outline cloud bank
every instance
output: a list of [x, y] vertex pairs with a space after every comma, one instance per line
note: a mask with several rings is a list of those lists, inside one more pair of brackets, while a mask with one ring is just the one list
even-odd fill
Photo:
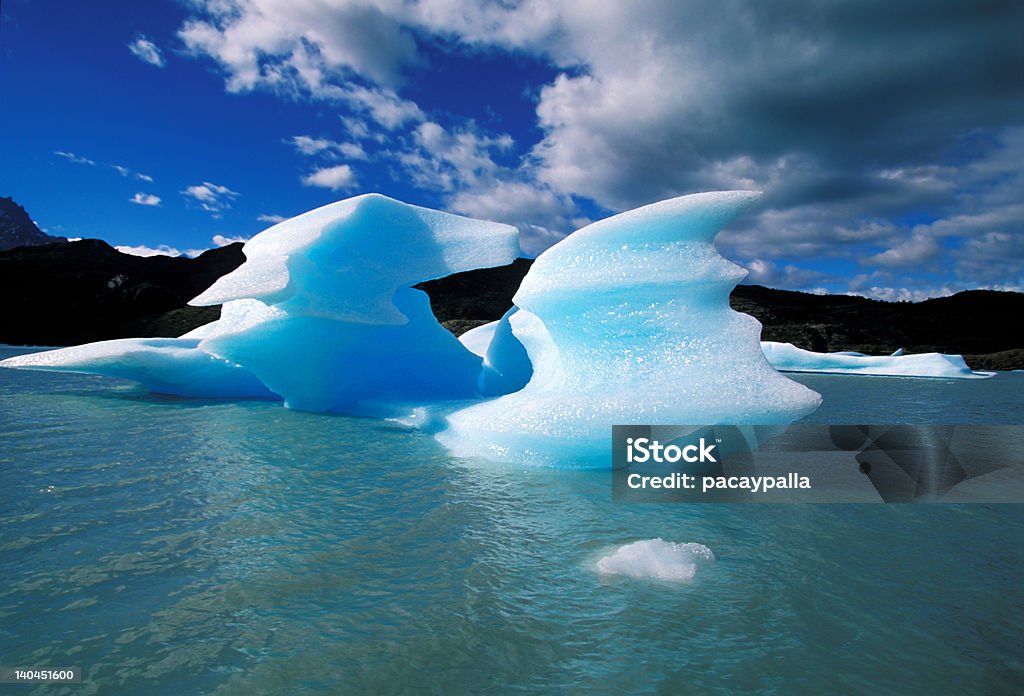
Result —
[[[438, 194], [452, 210], [518, 224], [532, 250], [539, 250], [594, 216], [693, 191], [733, 188], [764, 190], [764, 202], [754, 214], [719, 237], [724, 253], [752, 269], [753, 277], [799, 289], [826, 287], [879, 295], [897, 293], [940, 294], [963, 287], [1024, 287], [1024, 215], [1020, 202], [1024, 153], [1024, 44], [1019, 37], [1024, 5], [1010, 0], [888, 2], [864, 0], [815, 3], [676, 0], [598, 3], [540, 0], [505, 3], [462, 0], [212, 0], [197, 3], [178, 35], [193, 54], [215, 60], [230, 92], [260, 91], [336, 105], [349, 141], [295, 135], [291, 145], [308, 155], [387, 158], [398, 175]], [[555, 74], [533, 96], [533, 136], [524, 140], [479, 126], [473, 114], [431, 113], [415, 100], [410, 77], [430, 73], [432, 52], [470, 56], [496, 52], [544, 63]], [[358, 185], [351, 164], [336, 164], [305, 175], [302, 183], [339, 191]], [[374, 138], [379, 145], [371, 154], [360, 143]]]

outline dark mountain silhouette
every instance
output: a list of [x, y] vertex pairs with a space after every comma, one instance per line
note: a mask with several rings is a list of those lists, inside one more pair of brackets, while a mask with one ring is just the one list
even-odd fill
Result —
[[820, 295], [771, 289], [754, 285], [737, 287], [731, 297], [732, 308], [755, 316], [764, 326], [762, 339], [787, 342], [821, 352], [852, 350], [872, 354], [886, 354], [903, 347], [907, 353], [937, 352], [973, 355], [1024, 348], [1024, 322], [1012, 318], [1024, 316], [1024, 294], [984, 290], [964, 291], [951, 296], [931, 299], [920, 302], [888, 302], [844, 295]]
[[143, 258], [119, 252], [103, 241], [92, 239], [65, 243], [22, 247], [0, 252], [0, 295], [4, 300], [0, 307], [0, 343], [28, 345], [68, 345], [122, 337], [176, 336], [219, 317], [220, 307], [188, 307], [185, 303], [245, 260], [239, 243], [208, 251], [196, 258], [157, 256]]
[[41, 231], [22, 206], [18, 204], [11, 198], [0, 197], [0, 251], [22, 246], [31, 246], [67, 242], [67, 238], [51, 236]]
[[[773, 289], [755, 285], [740, 285], [733, 290], [730, 300], [733, 308], [756, 317], [763, 324], [762, 339], [789, 343], [818, 352], [852, 351], [885, 355], [902, 348], [908, 353], [935, 352], [962, 354], [974, 369], [1024, 369], [1024, 323], [1016, 318], [1024, 315], [1024, 293], [975, 290], [916, 303], [882, 301], [846, 295], [820, 295]], [[511, 299], [532, 262], [521, 258], [509, 267], [469, 271], [419, 285], [430, 294], [435, 314], [452, 332], [459, 333], [497, 318], [512, 304]]]

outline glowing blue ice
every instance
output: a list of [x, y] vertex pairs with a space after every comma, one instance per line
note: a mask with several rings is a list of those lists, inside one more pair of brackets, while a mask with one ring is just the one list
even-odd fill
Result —
[[510, 317], [519, 310], [513, 307], [499, 320], [473, 329], [460, 336], [459, 340], [471, 351], [483, 358], [483, 369], [480, 379], [480, 393], [485, 396], [497, 396], [517, 391], [525, 386], [532, 376], [534, 370], [524, 345], [513, 335], [510, 322]]
[[512, 334], [527, 348], [534, 375], [522, 390], [451, 413], [448, 428], [437, 437], [458, 456], [480, 456], [495, 460], [559, 466], [609, 466], [612, 424], [718, 424], [788, 423], [814, 410], [821, 402], [818, 394], [776, 372], [768, 363], [759, 345], [760, 323], [729, 308], [728, 294], [746, 272], [718, 255], [712, 244], [715, 234], [756, 200], [758, 194], [740, 191], [691, 195], [665, 201], [609, 218], [579, 230], [537, 258], [513, 301], [521, 309], [507, 318]]
[[474, 404], [451, 413], [439, 438], [458, 455], [561, 466], [607, 466], [611, 424], [786, 424], [817, 407], [819, 395], [773, 371], [760, 349], [758, 322], [729, 308], [728, 293], [745, 272], [718, 255], [711, 244], [716, 232], [757, 199], [752, 192], [726, 192], [677, 198], [619, 215], [580, 230], [539, 257], [515, 297], [516, 307], [494, 324], [457, 339], [435, 321], [427, 296], [412, 285], [461, 271], [510, 263], [519, 254], [516, 229], [407, 205], [379, 195], [360, 196], [317, 209], [264, 231], [245, 245], [246, 262], [191, 302], [200, 305], [223, 304], [222, 317], [177, 339], [124, 339], [16, 357], [3, 362], [3, 366], [90, 372], [138, 380], [154, 391], [193, 396], [283, 398], [287, 406], [314, 411], [386, 416], [423, 412], [426, 423], [468, 402]]
[[253, 238], [243, 247], [247, 261], [192, 301], [196, 305], [224, 304], [221, 319], [175, 339], [129, 339], [23, 356], [3, 362], [8, 367], [76, 370], [136, 379], [155, 391], [194, 396], [280, 396], [290, 408], [383, 416], [408, 404], [477, 397], [482, 361], [435, 321], [426, 294], [410, 286], [457, 272], [511, 263], [519, 253], [516, 228], [407, 205], [374, 193], [334, 203], [276, 225]]

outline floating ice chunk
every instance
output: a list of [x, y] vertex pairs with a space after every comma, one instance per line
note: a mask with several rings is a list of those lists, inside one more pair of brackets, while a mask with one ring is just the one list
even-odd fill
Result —
[[511, 263], [519, 254], [517, 229], [409, 205], [372, 193], [328, 205], [269, 228], [243, 246], [247, 261], [192, 301], [196, 306], [224, 303], [221, 318], [176, 339], [109, 342], [30, 356], [21, 362], [5, 361], [4, 366], [86, 371], [139, 380], [154, 390], [186, 395], [231, 396], [280, 395], [288, 406], [307, 410], [390, 416], [410, 404], [478, 397], [483, 363], [435, 320], [426, 294], [410, 286], [457, 272]]
[[199, 339], [131, 338], [105, 341], [8, 358], [1, 363], [4, 367], [95, 374], [137, 381], [153, 392], [193, 397], [277, 398], [253, 374], [240, 365], [198, 350]]
[[511, 263], [518, 254], [518, 234], [514, 227], [476, 220], [409, 205], [373, 193], [328, 205], [270, 228], [245, 244], [246, 263], [214, 284], [191, 304], [259, 302], [277, 314], [265, 315], [250, 307], [221, 326], [203, 327], [201, 349], [246, 366], [270, 389], [284, 397], [287, 406], [305, 410], [389, 416], [393, 405], [476, 397], [483, 362], [435, 321], [427, 295], [411, 285], [465, 270]]
[[759, 194], [743, 191], [689, 195], [617, 215], [579, 230], [538, 257], [513, 300], [520, 310], [507, 318], [512, 334], [525, 346], [534, 372], [524, 389], [450, 414], [450, 428], [437, 437], [457, 455], [566, 467], [603, 467], [611, 464], [610, 434], [612, 424], [725, 424], [788, 423], [814, 410], [821, 401], [816, 393], [776, 372], [768, 363], [759, 346], [760, 323], [729, 308], [728, 293], [746, 272], [719, 256], [711, 243], [718, 229], [751, 205]]
[[928, 353], [904, 355], [899, 351], [889, 356], [871, 356], [853, 352], [819, 353], [801, 349], [789, 343], [762, 342], [762, 348], [769, 361], [777, 370], [791, 372], [814, 372], [884, 376], [950, 378], [965, 379], [981, 379], [993, 376], [992, 372], [974, 372], [967, 365], [962, 356], [936, 353]]
[[695, 576], [700, 563], [716, 560], [714, 554], [707, 546], [697, 543], [674, 543], [656, 539], [638, 541], [619, 547], [615, 552], [600, 559], [595, 566], [599, 573], [607, 575], [617, 575], [640, 579], [654, 579], [678, 582], [690, 582]]

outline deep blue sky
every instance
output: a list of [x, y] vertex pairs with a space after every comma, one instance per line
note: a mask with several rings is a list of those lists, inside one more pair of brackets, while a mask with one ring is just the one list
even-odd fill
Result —
[[216, 0], [78, 3], [11, 0], [2, 3], [0, 85], [4, 99], [0, 193], [20, 201], [47, 232], [73, 237], [99, 237], [116, 245], [189, 251], [252, 235], [277, 220], [356, 193], [377, 191], [414, 203], [519, 225], [527, 251], [536, 252], [590, 220], [666, 197], [705, 190], [751, 187], [766, 192], [761, 206], [718, 238], [722, 253], [751, 269], [751, 281], [795, 289], [852, 292], [883, 298], [918, 298], [973, 287], [1024, 287], [1024, 53], [1019, 39], [1024, 13], [1019, 2], [752, 2], [471, 2], [467, 0]]

